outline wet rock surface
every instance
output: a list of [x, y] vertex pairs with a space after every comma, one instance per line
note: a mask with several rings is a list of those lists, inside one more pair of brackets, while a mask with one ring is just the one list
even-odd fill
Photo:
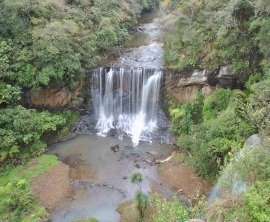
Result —
[[115, 145], [111, 147], [111, 150], [114, 152], [118, 152], [120, 148], [119, 145]]
[[[173, 144], [175, 143], [175, 139], [173, 135], [171, 135], [170, 128], [170, 123], [167, 117], [167, 116], [161, 108], [158, 110], [157, 121], [157, 127], [155, 131], [151, 132], [151, 134], [150, 134], [146, 132], [142, 133], [141, 137], [141, 141], [156, 142], [167, 144]], [[78, 135], [93, 135], [97, 134], [96, 124], [97, 122], [97, 118], [94, 113], [88, 113], [86, 114], [81, 116], [79, 120], [77, 122], [75, 127], [73, 131], [70, 135], [68, 139], [72, 139]], [[108, 134], [108, 136], [111, 136], [115, 138], [124, 139], [130, 139], [129, 135], [115, 129], [111, 129]], [[131, 148], [134, 145], [130, 145]]]

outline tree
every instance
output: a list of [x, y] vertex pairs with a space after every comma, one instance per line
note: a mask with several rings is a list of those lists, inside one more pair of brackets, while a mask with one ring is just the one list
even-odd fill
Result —
[[137, 185], [139, 189], [136, 193], [135, 198], [136, 202], [136, 206], [140, 216], [140, 218], [141, 220], [144, 216], [145, 210], [147, 209], [148, 205], [148, 196], [143, 193], [141, 189], [140, 183], [143, 181], [142, 174], [138, 173], [133, 173], [131, 177], [131, 182]]

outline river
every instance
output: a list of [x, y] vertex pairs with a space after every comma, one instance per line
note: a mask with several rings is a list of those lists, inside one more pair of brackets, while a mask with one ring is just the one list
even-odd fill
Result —
[[117, 211], [117, 207], [121, 204], [134, 199], [135, 193], [138, 188], [130, 182], [131, 175], [138, 172], [143, 175], [142, 192], [149, 193], [155, 188], [163, 197], [169, 197], [173, 195], [172, 190], [160, 178], [155, 160], [165, 159], [177, 148], [172, 145], [172, 139], [170, 133], [170, 125], [161, 107], [162, 72], [163, 65], [162, 58], [162, 28], [158, 19], [158, 13], [154, 12], [143, 16], [133, 38], [127, 45], [119, 58], [108, 60], [105, 67], [98, 68], [90, 73], [91, 83], [89, 90], [91, 94], [90, 104], [93, 109], [81, 117], [74, 132], [77, 136], [71, 140], [52, 146], [48, 152], [55, 154], [64, 162], [77, 171], [72, 178], [72, 192], [69, 198], [60, 203], [51, 213], [53, 221], [60, 221], [67, 222], [79, 219], [93, 217], [102, 222], [115, 222], [120, 221], [120, 215]]

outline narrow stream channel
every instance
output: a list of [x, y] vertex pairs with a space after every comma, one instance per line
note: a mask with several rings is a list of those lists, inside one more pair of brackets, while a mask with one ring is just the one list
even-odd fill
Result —
[[50, 148], [50, 152], [59, 156], [61, 160], [76, 170], [72, 178], [72, 185], [73, 191], [70, 197], [58, 205], [52, 212], [52, 221], [63, 221], [67, 222], [85, 218], [93, 217], [102, 222], [115, 222], [120, 221], [120, 215], [116, 210], [119, 205], [133, 199], [137, 188], [130, 180], [131, 175], [136, 172], [140, 172], [143, 176], [142, 191], [146, 193], [156, 190], [164, 197], [171, 197], [173, 194], [170, 188], [159, 177], [157, 166], [154, 162], [156, 158], [162, 159], [170, 156], [175, 148], [171, 143], [169, 128], [169, 122], [159, 104], [162, 79], [162, 29], [158, 20], [153, 18], [153, 14], [157, 16], [155, 12], [143, 18], [137, 32], [121, 56], [115, 61], [109, 61], [106, 67], [118, 67], [116, 68], [101, 68], [94, 71], [91, 92], [95, 114], [84, 118], [84, 122], [77, 124], [80, 126], [90, 118], [95, 122], [94, 126], [96, 135], [84, 129], [88, 127], [78, 127], [76, 133], [82, 135], [63, 143], [57, 144]]

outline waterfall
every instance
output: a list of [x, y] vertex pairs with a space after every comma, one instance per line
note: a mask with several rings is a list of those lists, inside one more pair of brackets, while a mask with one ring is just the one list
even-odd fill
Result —
[[96, 119], [97, 119], [96, 129], [101, 136], [105, 136], [113, 129], [118, 131], [121, 136], [126, 135], [130, 136], [134, 144], [137, 145], [140, 140], [151, 141], [151, 132], [154, 132], [157, 128], [157, 116], [159, 105], [159, 98], [162, 75], [162, 71], [153, 69], [141, 68], [133, 68], [129, 69], [119, 68], [100, 68], [93, 71], [92, 78], [92, 88], [91, 90]]

